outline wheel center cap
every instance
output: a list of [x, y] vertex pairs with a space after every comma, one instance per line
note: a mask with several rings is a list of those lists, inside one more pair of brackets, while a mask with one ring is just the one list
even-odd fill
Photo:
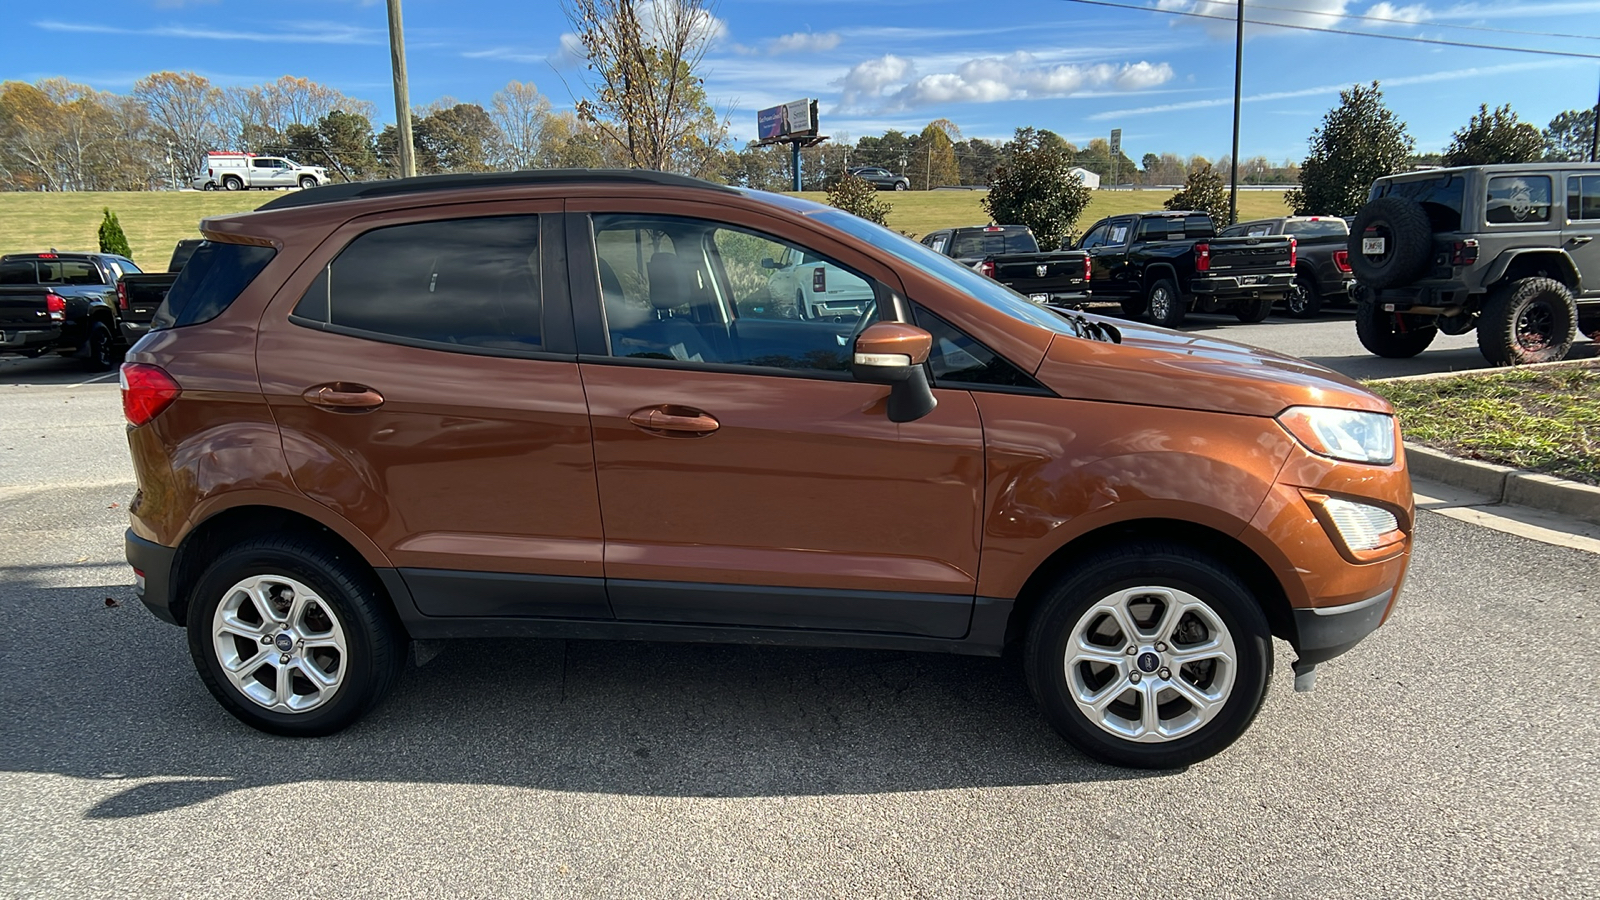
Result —
[[294, 645], [293, 637], [288, 632], [284, 632], [277, 635], [275, 642], [276, 647], [282, 652], [287, 653], [293, 649]]
[[1141, 671], [1148, 674], [1156, 671], [1160, 666], [1160, 657], [1154, 652], [1146, 651], [1138, 656], [1136, 660], [1136, 664]]

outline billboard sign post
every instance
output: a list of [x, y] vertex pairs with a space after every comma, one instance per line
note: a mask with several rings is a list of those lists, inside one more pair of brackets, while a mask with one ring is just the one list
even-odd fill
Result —
[[793, 189], [797, 192], [801, 189], [800, 152], [802, 147], [815, 146], [828, 138], [818, 135], [817, 100], [803, 99], [758, 111], [758, 146], [785, 143], [790, 144], [792, 152]]
[[1113, 172], [1112, 187], [1114, 189], [1119, 185], [1119, 177], [1122, 129], [1112, 129], [1110, 134], [1109, 153], [1111, 159]]

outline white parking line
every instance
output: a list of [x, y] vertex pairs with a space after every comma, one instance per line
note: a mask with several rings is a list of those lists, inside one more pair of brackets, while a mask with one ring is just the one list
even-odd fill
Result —
[[1600, 554], [1600, 527], [1584, 522], [1544, 511], [1503, 504], [1448, 486], [1419, 479], [1414, 482], [1413, 489], [1417, 507], [1460, 521], [1545, 543]]
[[99, 382], [111, 378], [115, 378], [119, 376], [119, 372], [114, 371], [80, 382], [61, 386], [66, 387], [78, 387]]

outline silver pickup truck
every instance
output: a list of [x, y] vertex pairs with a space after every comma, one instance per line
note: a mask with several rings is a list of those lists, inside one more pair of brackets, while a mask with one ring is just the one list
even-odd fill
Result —
[[310, 188], [329, 183], [325, 167], [302, 165], [286, 158], [239, 153], [210, 153], [205, 156], [200, 170], [190, 182], [194, 189], [206, 191], [287, 188]]

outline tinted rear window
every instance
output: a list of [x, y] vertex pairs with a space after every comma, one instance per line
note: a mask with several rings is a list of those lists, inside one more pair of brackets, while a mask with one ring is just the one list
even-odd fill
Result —
[[1284, 233], [1291, 234], [1301, 237], [1312, 237], [1336, 235], [1341, 236], [1348, 235], [1348, 227], [1342, 219], [1332, 218], [1327, 219], [1292, 221], [1285, 223]]
[[1147, 241], [1178, 240], [1194, 238], [1211, 237], [1215, 235], [1214, 226], [1209, 216], [1145, 218], [1140, 222], [1138, 230], [1138, 239]]
[[199, 247], [178, 276], [152, 320], [152, 329], [180, 327], [209, 321], [227, 309], [260, 273], [277, 252], [273, 248], [207, 241]]
[[6, 260], [0, 263], [0, 285], [9, 286], [34, 285], [38, 283], [34, 264], [31, 260]]
[[1392, 195], [1406, 197], [1420, 203], [1428, 214], [1433, 232], [1453, 232], [1461, 230], [1465, 182], [1460, 176], [1452, 174], [1434, 178], [1400, 181], [1381, 182], [1374, 186], [1370, 200]]
[[1037, 242], [1029, 231], [1020, 228], [993, 232], [983, 231], [957, 232], [950, 255], [958, 258], [986, 256], [1013, 253], [1031, 253], [1038, 252]]

